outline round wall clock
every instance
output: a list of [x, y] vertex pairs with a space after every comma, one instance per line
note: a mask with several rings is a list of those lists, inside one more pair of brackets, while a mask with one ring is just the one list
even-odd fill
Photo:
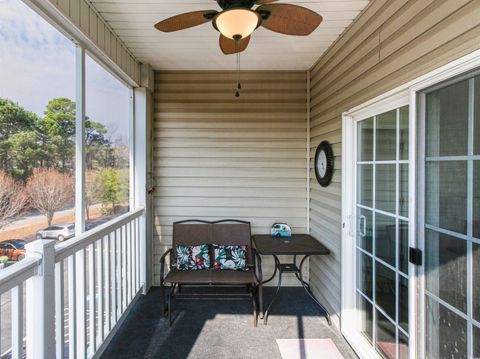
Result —
[[315, 173], [317, 180], [322, 187], [327, 187], [330, 183], [333, 175], [334, 165], [334, 159], [333, 152], [331, 144], [327, 141], [322, 141], [317, 148], [315, 156]]

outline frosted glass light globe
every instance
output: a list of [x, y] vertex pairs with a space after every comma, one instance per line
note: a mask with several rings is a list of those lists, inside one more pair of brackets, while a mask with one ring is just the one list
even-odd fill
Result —
[[245, 38], [252, 34], [257, 27], [260, 20], [259, 14], [251, 10], [245, 9], [231, 9], [218, 14], [215, 20], [215, 24], [218, 30], [226, 37], [232, 39], [239, 34], [243, 38]]

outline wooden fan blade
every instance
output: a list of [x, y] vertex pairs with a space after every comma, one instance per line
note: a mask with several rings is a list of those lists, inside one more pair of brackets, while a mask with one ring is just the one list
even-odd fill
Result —
[[250, 36], [249, 36], [238, 41], [238, 44], [236, 44], [236, 41], [232, 39], [228, 38], [221, 34], [220, 35], [219, 43], [222, 51], [225, 55], [233, 54], [244, 51], [247, 47], [249, 43], [250, 39]]
[[255, 3], [257, 5], [267, 4], [270, 3], [278, 1], [279, 0], [256, 0]]
[[263, 20], [261, 25], [266, 28], [272, 31], [284, 34], [291, 35], [305, 36], [311, 33], [320, 25], [322, 18], [319, 14], [309, 9], [300, 6], [288, 4], [268, 4], [259, 6], [256, 11], [262, 15]]
[[202, 11], [197, 11], [193, 12], [185, 13], [168, 18], [155, 24], [155, 28], [161, 31], [165, 32], [169, 32], [176, 31], [184, 29], [203, 24], [212, 20], [214, 16], [218, 13], [216, 10], [204, 10]]

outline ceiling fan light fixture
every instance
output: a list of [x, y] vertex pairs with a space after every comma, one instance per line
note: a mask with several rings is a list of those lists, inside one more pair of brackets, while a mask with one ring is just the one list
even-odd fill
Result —
[[242, 39], [247, 37], [253, 33], [253, 32], [258, 26], [261, 19], [260, 15], [254, 11], [241, 8], [243, 9], [232, 9], [221, 12], [214, 18], [214, 25], [225, 37], [236, 40], [240, 37]]

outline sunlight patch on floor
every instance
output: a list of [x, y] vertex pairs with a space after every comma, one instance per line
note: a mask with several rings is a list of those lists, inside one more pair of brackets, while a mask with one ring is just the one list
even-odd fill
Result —
[[283, 359], [315, 359], [320, 358], [339, 359], [343, 359], [343, 357], [334, 343], [331, 339], [276, 339], [277, 343]]

